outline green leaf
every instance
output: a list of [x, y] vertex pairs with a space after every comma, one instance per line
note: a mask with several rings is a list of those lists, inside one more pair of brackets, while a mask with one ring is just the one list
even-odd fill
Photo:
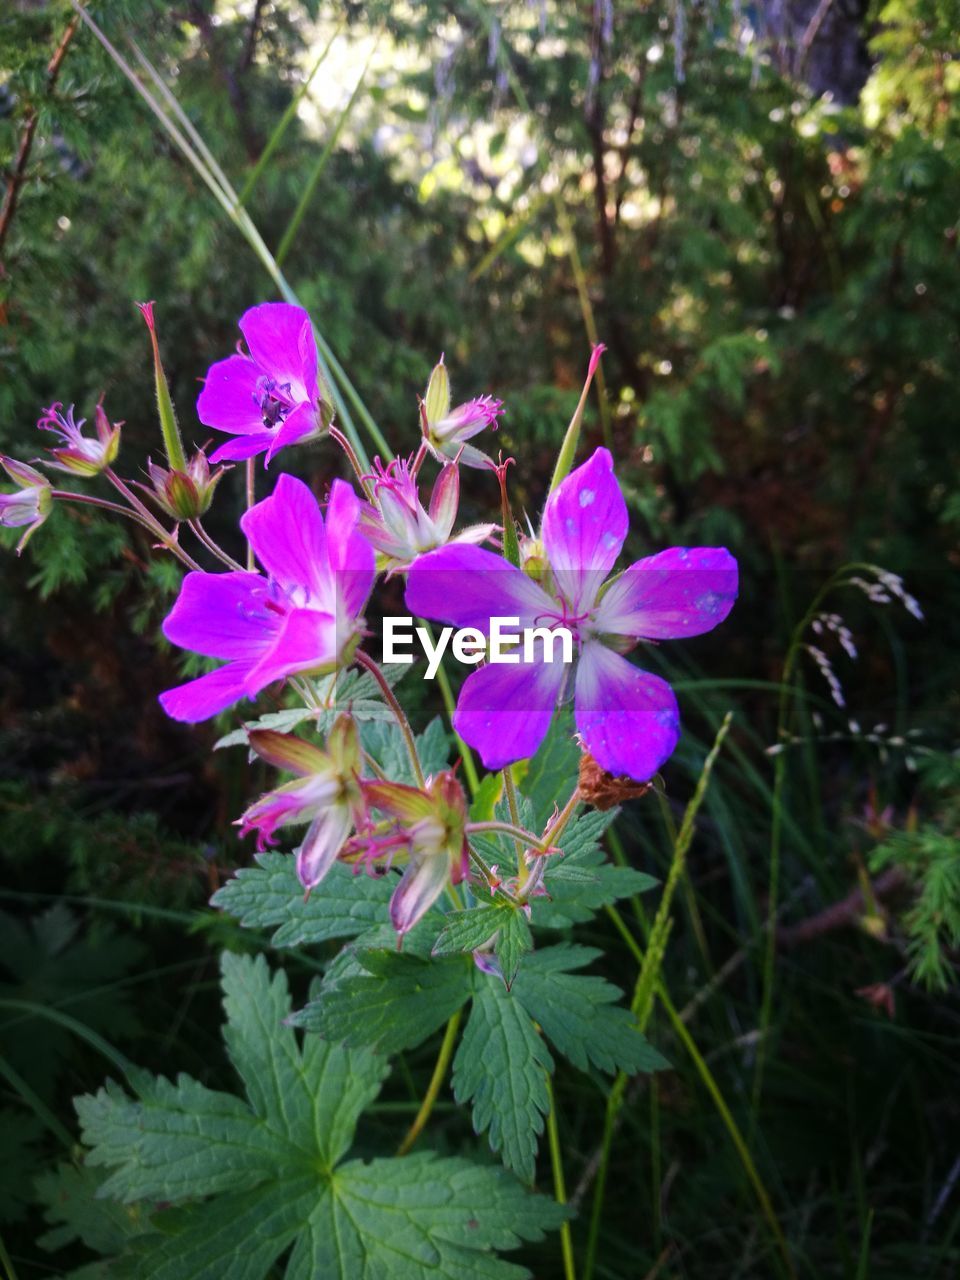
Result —
[[516, 915], [516, 908], [506, 902], [494, 902], [489, 905], [481, 904], [469, 909], [447, 913], [446, 925], [433, 946], [433, 954], [437, 956], [472, 951], [482, 947], [502, 928], [507, 925], [510, 917]]
[[[113, 1085], [76, 1102], [89, 1152], [86, 1171], [62, 1170], [42, 1188], [55, 1229], [43, 1240], [52, 1249], [78, 1239], [99, 1252], [116, 1254], [102, 1274], [134, 1280], [223, 1280], [265, 1280], [286, 1253], [285, 1280], [374, 1280], [470, 1280], [520, 1280], [529, 1273], [494, 1256], [561, 1223], [567, 1211], [547, 1199], [527, 1193], [507, 1172], [426, 1153], [400, 1159], [340, 1162], [351, 1145], [357, 1120], [380, 1088], [387, 1064], [365, 1050], [349, 1050], [310, 1036], [302, 1047], [289, 1024], [290, 1002], [283, 974], [271, 977], [263, 958], [223, 957], [227, 1050], [244, 1086], [245, 1098], [215, 1091], [183, 1076], [175, 1083], [136, 1074], [136, 1098]], [[372, 985], [389, 990], [383, 957], [366, 955]], [[132, 1210], [107, 1211], [94, 1195], [136, 1203]], [[113, 1171], [101, 1186], [89, 1170], [95, 1165]], [[455, 965], [468, 975], [467, 960], [426, 965], [434, 969]], [[156, 1201], [172, 1202], [172, 1207], [155, 1213]], [[101, 1274], [95, 1266], [83, 1269], [85, 1278]]]
[[477, 974], [472, 1010], [453, 1064], [453, 1090], [458, 1102], [472, 1101], [474, 1130], [478, 1133], [488, 1132], [491, 1149], [500, 1154], [505, 1164], [527, 1182], [533, 1182], [538, 1134], [542, 1132], [549, 1103], [547, 1076], [555, 1067], [548, 1049], [519, 1000], [495, 978]]
[[504, 982], [508, 988], [512, 986], [516, 976], [522, 959], [533, 948], [533, 941], [528, 922], [522, 911], [513, 909], [496, 941], [495, 950]]
[[580, 759], [580, 751], [574, 739], [573, 714], [568, 708], [554, 715], [548, 733], [530, 762], [525, 776], [519, 788], [531, 802], [535, 821], [542, 830], [556, 808], [563, 806], [569, 798], [572, 787], [571, 780], [576, 778]]
[[271, 939], [275, 947], [291, 947], [325, 941], [332, 938], [357, 936], [370, 928], [389, 923], [388, 901], [395, 884], [395, 877], [371, 877], [340, 863], [334, 865], [321, 884], [305, 902], [303, 888], [297, 876], [293, 856], [279, 853], [263, 853], [256, 856], [256, 866], [242, 869], [213, 896], [211, 904], [238, 918], [244, 926], [252, 928], [277, 927]]
[[[391, 780], [415, 785], [415, 780], [409, 755], [404, 738], [393, 718], [388, 721], [369, 722], [361, 726], [361, 739], [363, 747], [376, 761]], [[449, 739], [441, 718], [437, 717], [428, 724], [424, 732], [415, 736], [418, 753], [425, 775], [435, 774], [449, 766]]]
[[600, 843], [603, 834], [618, 814], [616, 810], [607, 812], [591, 811], [577, 818], [564, 832], [559, 843], [563, 855], [548, 858], [544, 884], [549, 897], [535, 899], [532, 904], [532, 923], [538, 927], [561, 928], [588, 920], [602, 907], [619, 899], [648, 891], [658, 883], [654, 878], [633, 868], [616, 866], [608, 861]]
[[667, 1068], [669, 1064], [647, 1041], [638, 1028], [629, 1010], [615, 1004], [623, 992], [602, 978], [569, 972], [582, 968], [602, 954], [595, 949], [578, 946], [556, 946], [537, 951], [526, 961], [518, 975], [513, 989], [517, 998], [559, 1052], [582, 1071], [591, 1064], [611, 1074], [620, 1069], [630, 1074]]
[[432, 960], [385, 950], [360, 951], [356, 958], [363, 972], [349, 972], [324, 982], [318, 997], [292, 1017], [291, 1024], [315, 1033], [327, 1040], [352, 1046], [365, 1046], [387, 1056], [420, 1043], [453, 1015], [471, 995], [473, 961], [460, 955]]

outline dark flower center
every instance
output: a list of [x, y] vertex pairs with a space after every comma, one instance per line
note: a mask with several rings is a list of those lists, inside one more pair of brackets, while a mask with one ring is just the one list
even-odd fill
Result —
[[263, 377], [258, 384], [257, 398], [264, 426], [269, 429], [277, 427], [285, 420], [293, 406], [291, 395], [291, 388], [289, 383], [280, 384], [272, 378]]

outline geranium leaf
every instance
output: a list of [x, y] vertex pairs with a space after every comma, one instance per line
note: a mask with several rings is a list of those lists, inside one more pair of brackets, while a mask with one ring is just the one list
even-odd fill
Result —
[[[79, 1237], [102, 1252], [122, 1251], [107, 1264], [110, 1276], [159, 1280], [263, 1280], [293, 1246], [283, 1270], [287, 1280], [353, 1280], [360, 1275], [379, 1280], [521, 1280], [528, 1272], [498, 1259], [492, 1250], [513, 1248], [561, 1222], [566, 1211], [550, 1200], [529, 1194], [505, 1171], [429, 1155], [338, 1164], [350, 1146], [359, 1114], [378, 1092], [387, 1063], [365, 1050], [350, 1050], [311, 1036], [302, 1047], [289, 1025], [290, 1001], [282, 974], [271, 977], [263, 958], [223, 957], [227, 1050], [244, 1084], [246, 1099], [210, 1089], [184, 1076], [175, 1083], [134, 1073], [135, 1098], [113, 1084], [76, 1104], [89, 1150], [87, 1163], [113, 1170], [102, 1186], [86, 1175], [71, 1191], [142, 1203], [126, 1212], [137, 1235], [128, 1244], [118, 1215], [87, 1217], [75, 1202], [67, 1215], [52, 1208], [47, 1220], [64, 1224], [45, 1241], [51, 1248]], [[469, 995], [470, 961], [418, 962], [423, 968], [459, 970], [459, 991]], [[369, 984], [388, 990], [381, 953], [364, 954]], [[158, 1199], [174, 1205], [156, 1213]]]
[[305, 902], [303, 888], [296, 874], [294, 858], [290, 855], [277, 853], [257, 854], [255, 866], [240, 869], [211, 899], [211, 904], [238, 918], [244, 926], [255, 928], [276, 928], [271, 940], [275, 947], [290, 947], [358, 935], [372, 927], [390, 923], [387, 905], [396, 881], [390, 877], [378, 878], [355, 872], [343, 863], [335, 864], [314, 893]]
[[473, 961], [461, 955], [430, 960], [385, 950], [360, 951], [356, 957], [363, 972], [349, 971], [324, 983], [317, 998], [291, 1018], [292, 1024], [337, 1043], [367, 1047], [387, 1056], [420, 1043], [461, 1007], [471, 994]]
[[602, 812], [594, 810], [583, 814], [569, 825], [558, 842], [562, 853], [550, 857], [547, 862], [544, 883], [548, 896], [534, 899], [532, 903], [532, 923], [537, 927], [562, 928], [589, 920], [600, 908], [621, 898], [649, 891], [658, 881], [631, 867], [616, 866], [609, 861], [600, 843], [603, 834], [618, 814], [616, 810]]
[[550, 1052], [518, 999], [495, 977], [477, 974], [472, 1010], [453, 1065], [453, 1090], [458, 1102], [472, 1101], [474, 1130], [479, 1134], [487, 1131], [491, 1149], [500, 1154], [505, 1164], [527, 1182], [533, 1181], [537, 1143], [549, 1105], [547, 1076], [555, 1067]]
[[578, 946], [556, 946], [537, 951], [525, 962], [518, 975], [513, 989], [517, 998], [559, 1052], [583, 1071], [591, 1064], [611, 1074], [619, 1069], [632, 1073], [662, 1069], [670, 1066], [640, 1032], [629, 1010], [615, 1003], [622, 995], [619, 989], [600, 977], [570, 972], [584, 967], [602, 953], [594, 949]]

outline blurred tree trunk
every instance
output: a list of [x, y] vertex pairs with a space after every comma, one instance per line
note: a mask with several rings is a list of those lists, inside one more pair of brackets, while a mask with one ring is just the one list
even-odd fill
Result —
[[867, 10], [866, 0], [761, 0], [757, 12], [760, 33], [771, 45], [774, 58], [781, 72], [804, 81], [816, 94], [831, 93], [836, 101], [846, 104], [855, 104], [871, 70], [864, 27]]

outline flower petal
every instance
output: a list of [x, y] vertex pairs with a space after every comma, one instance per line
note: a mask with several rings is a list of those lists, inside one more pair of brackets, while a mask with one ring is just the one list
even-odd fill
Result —
[[254, 362], [246, 356], [234, 355], [212, 365], [208, 371], [197, 404], [198, 417], [204, 425], [237, 434], [254, 434], [263, 431], [264, 426], [258, 385], [263, 374]]
[[651, 639], [670, 639], [696, 636], [711, 630], [727, 617], [737, 596], [738, 568], [735, 558], [724, 548], [672, 548], [659, 554], [636, 562], [605, 592], [594, 614], [595, 625], [601, 632]]
[[[289, 384], [292, 399], [296, 401], [312, 399], [316, 389], [316, 350], [312, 335], [309, 314], [302, 308], [288, 303], [264, 303], [247, 310], [238, 323], [252, 357], [262, 369], [280, 384]], [[309, 343], [304, 341], [305, 326], [309, 334]], [[313, 345], [312, 357], [309, 349]], [[311, 378], [313, 386], [308, 385]]]
[[496, 554], [473, 545], [449, 544], [417, 559], [410, 568], [405, 595], [407, 608], [417, 615], [447, 622], [459, 627], [474, 626], [487, 633], [491, 617], [519, 617], [521, 627], [534, 626], [538, 618], [556, 614], [558, 606], [537, 583]]
[[364, 781], [360, 784], [365, 799], [370, 805], [407, 823], [412, 823], [431, 816], [434, 812], [435, 807], [431, 797], [422, 790], [406, 784], [386, 781]]
[[305, 401], [298, 405], [272, 434], [272, 440], [265, 459], [266, 466], [280, 449], [292, 445], [309, 436], [316, 430], [318, 419], [317, 412], [313, 405]]
[[621, 656], [597, 641], [590, 641], [583, 648], [577, 674], [575, 705], [576, 724], [588, 751], [602, 768], [611, 774], [628, 776], [638, 781], [648, 781], [674, 751], [679, 735], [679, 714], [675, 697], [669, 685], [660, 677], [640, 670]]
[[209, 461], [216, 464], [225, 461], [241, 461], [267, 451], [273, 443], [274, 436], [271, 431], [264, 430], [254, 434], [242, 435], [219, 446], [210, 456]]
[[332, 586], [323, 519], [316, 499], [304, 482], [284, 473], [279, 478], [273, 494], [247, 511], [239, 523], [260, 562], [281, 587], [287, 589], [299, 587], [324, 608], [333, 609]]
[[548, 730], [566, 669], [562, 662], [549, 663], [490, 664], [474, 670], [463, 684], [453, 722], [455, 730], [467, 743], [478, 751], [485, 767], [492, 770], [533, 755]]
[[587, 461], [568, 475], [546, 501], [542, 525], [542, 536], [547, 556], [561, 590], [577, 612], [590, 607], [603, 580], [613, 567], [627, 534], [628, 520], [626, 504], [613, 471], [613, 461], [608, 449], [598, 448]]
[[450, 880], [451, 868], [449, 858], [441, 853], [420, 858], [412, 858], [405, 869], [390, 901], [389, 909], [392, 924], [397, 933], [402, 936], [418, 922], [438, 898]]
[[244, 683], [248, 668], [246, 663], [238, 661], [227, 665], [187, 683], [162, 693], [158, 699], [166, 713], [173, 719], [188, 723], [196, 723], [209, 718], [230, 706], [244, 696]]
[[297, 875], [306, 889], [311, 889], [321, 882], [333, 865], [352, 828], [352, 814], [349, 806], [339, 803], [334, 803], [322, 811], [312, 822], [296, 855]]
[[170, 642], [180, 647], [209, 657], [225, 659], [245, 659], [248, 664], [255, 662], [274, 641], [279, 630], [279, 617], [263, 609], [263, 600], [267, 593], [267, 585], [262, 575], [241, 571], [223, 573], [190, 572], [185, 577], [173, 608], [163, 623], [163, 633]]
[[293, 674], [333, 669], [337, 658], [337, 630], [334, 615], [313, 609], [294, 609], [287, 614], [280, 632], [274, 644], [248, 673], [245, 683], [245, 691], [251, 698], [269, 684]]
[[272, 730], [253, 730], [248, 733], [248, 743], [257, 756], [278, 768], [305, 777], [331, 771], [331, 762], [329, 755], [320, 748], [292, 734], [287, 734]]
[[375, 552], [358, 528], [361, 505], [351, 485], [343, 480], [336, 479], [332, 483], [326, 517], [326, 528], [329, 564], [337, 585], [338, 615], [345, 611], [346, 617], [340, 619], [341, 627], [352, 631], [352, 622], [362, 611], [371, 592], [376, 572]]

